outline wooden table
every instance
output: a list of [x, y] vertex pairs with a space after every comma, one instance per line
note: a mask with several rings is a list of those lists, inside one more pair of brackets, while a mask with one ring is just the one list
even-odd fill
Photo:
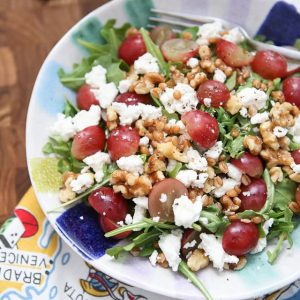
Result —
[[30, 185], [26, 164], [25, 147], [25, 124], [28, 104], [36, 76], [47, 54], [54, 45], [67, 30], [87, 13], [106, 2], [106, 0], [0, 0], [0, 168], [0, 224], [12, 213], [13, 209]]

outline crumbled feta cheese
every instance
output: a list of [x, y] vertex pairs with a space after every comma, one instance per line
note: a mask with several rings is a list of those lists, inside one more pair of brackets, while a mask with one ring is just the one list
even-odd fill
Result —
[[139, 105], [141, 109], [141, 116], [143, 120], [150, 119], [157, 119], [161, 117], [162, 115], [161, 107], [156, 107], [152, 105], [139, 104]]
[[151, 156], [154, 152], [154, 150], [152, 146], [150, 144], [149, 150], [148, 148], [150, 154]]
[[157, 217], [153, 217], [152, 220], [155, 222], [159, 222], [160, 218], [158, 215]]
[[159, 200], [161, 200], [159, 201], [163, 203], [166, 202], [168, 198], [166, 194], [162, 193]]
[[131, 173], [135, 175], [143, 174], [144, 170], [144, 163], [140, 156], [138, 155], [130, 155], [132, 156], [122, 157], [116, 161], [117, 164], [120, 169]]
[[145, 136], [141, 138], [140, 139], [139, 145], [142, 146], [147, 146], [148, 145], [150, 140], [149, 139], [147, 136]]
[[159, 241], [158, 243], [160, 248], [164, 254], [169, 265], [175, 273], [178, 269], [179, 264], [181, 261], [180, 254], [182, 231], [177, 229], [172, 231], [170, 235], [165, 233], [160, 236]]
[[125, 217], [125, 223], [128, 225], [132, 224], [133, 220], [132, 216], [129, 214], [128, 213]]
[[84, 191], [92, 186], [94, 182], [94, 177], [92, 173], [83, 173], [85, 174], [80, 174], [77, 178], [71, 181], [70, 185], [73, 191], [77, 193], [80, 193]]
[[66, 142], [76, 134], [76, 128], [73, 123], [73, 121], [71, 117], [66, 117], [64, 114], [60, 113], [57, 115], [57, 119], [56, 121], [50, 129], [50, 132], [51, 136], [59, 136], [62, 140]]
[[289, 166], [292, 168], [293, 172], [298, 173], [300, 173], [300, 164], [293, 163]]
[[267, 111], [262, 113], [257, 113], [253, 116], [251, 117], [250, 122], [250, 123], [254, 125], [255, 124], [260, 124], [269, 120], [269, 114]]
[[[265, 108], [267, 100], [268, 100], [268, 96], [265, 92], [252, 87], [247, 87], [240, 91], [237, 95], [242, 104], [243, 108], [247, 108], [252, 107], [255, 113], [260, 110], [264, 108]], [[242, 115], [241, 111], [240, 112]]]
[[[177, 85], [173, 88], [169, 88], [167, 87], [164, 92], [160, 95], [160, 100], [164, 106], [166, 110], [170, 113], [178, 112], [178, 113], [182, 114], [191, 110], [195, 109], [198, 103], [196, 92], [190, 85], [182, 83], [177, 83]], [[179, 91], [181, 95], [181, 99], [177, 100], [173, 97], [174, 91]]]
[[232, 189], [240, 183], [235, 180], [230, 178], [223, 178], [223, 185], [220, 187], [215, 189], [214, 192], [215, 197], [219, 198], [226, 194], [226, 192], [227, 192]]
[[152, 266], [155, 267], [156, 265], [157, 260], [158, 252], [157, 250], [154, 250], [150, 256], [149, 259]]
[[177, 226], [182, 226], [185, 228], [192, 228], [193, 223], [198, 221], [200, 214], [202, 210], [202, 200], [201, 196], [196, 197], [196, 198], [195, 202], [192, 202], [187, 196], [183, 195], [178, 198], [175, 199], [173, 205], [172, 204], [174, 215], [175, 221], [174, 221]]
[[248, 116], [248, 112], [246, 107], [242, 107], [239, 112], [242, 117], [247, 118]]
[[[145, 218], [147, 212], [147, 208], [146, 210], [145, 208], [138, 205], [135, 205], [133, 218], [132, 222], [133, 224], [137, 223], [141, 221]], [[140, 229], [138, 228], [135, 230], [133, 231], [137, 231]]]
[[238, 263], [239, 259], [239, 258], [233, 255], [230, 255], [225, 252], [222, 246], [222, 242], [216, 238], [214, 234], [208, 234], [202, 233], [200, 234], [201, 242], [199, 248], [204, 250], [205, 254], [213, 264], [213, 266], [219, 270], [220, 271], [222, 271], [225, 263]]
[[191, 248], [195, 246], [197, 242], [195, 241], [197, 240], [192, 240], [194, 241], [188, 242], [182, 247], [185, 249]]
[[[120, 226], [124, 226], [124, 224], [125, 226], [124, 221], [119, 221], [116, 223]], [[103, 213], [103, 215], [104, 215], [104, 214]]]
[[104, 152], [99, 151], [94, 154], [84, 158], [83, 161], [86, 164], [90, 167], [92, 168], [95, 173], [95, 178], [96, 182], [100, 182], [102, 181], [104, 176], [103, 169], [104, 165], [112, 163], [111, 162], [110, 157], [108, 153], [104, 153]]
[[125, 80], [122, 80], [119, 82], [118, 89], [120, 93], [126, 93], [129, 89], [132, 83], [132, 80], [128, 79], [123, 79]]
[[166, 170], [168, 172], [172, 172], [176, 166], [177, 162], [176, 160], [170, 159], [169, 158], [168, 163]]
[[106, 73], [107, 73], [106, 69], [101, 66], [102, 65], [96, 65], [98, 66], [94, 66], [91, 71], [85, 74], [85, 82], [93, 88], [100, 88], [101, 86], [106, 84]]
[[237, 181], [238, 182], [240, 182], [241, 181], [242, 173], [239, 169], [232, 164], [231, 163], [227, 163], [228, 171], [227, 175], [231, 178]]
[[226, 77], [227, 78], [225, 73], [221, 70], [217, 68], [216, 68], [214, 73], [213, 80], [215, 80], [223, 83], [226, 81]]
[[107, 109], [115, 99], [118, 94], [118, 90], [115, 84], [115, 83], [112, 82], [101, 86], [101, 88], [97, 89], [91, 89], [96, 98], [99, 102], [100, 106], [104, 109]]
[[146, 209], [148, 209], [148, 197], [142, 196], [141, 197], [137, 197], [132, 199], [133, 202], [138, 205]]
[[250, 254], [255, 254], [260, 252], [264, 250], [267, 245], [267, 236], [269, 232], [269, 230], [272, 226], [274, 222], [274, 219], [272, 218], [268, 219], [270, 220], [265, 221], [265, 222], [262, 227], [265, 233], [265, 237], [259, 239], [255, 247], [251, 250]]
[[211, 38], [215, 38], [220, 37], [220, 33], [224, 30], [223, 27], [222, 23], [220, 21], [216, 21], [212, 23], [207, 23], [200, 26], [197, 34], [200, 37], [195, 41], [200, 45], [208, 45], [208, 39]]
[[211, 102], [212, 102], [211, 98], [204, 98], [203, 102], [206, 107], [211, 107]]
[[207, 157], [214, 159], [218, 159], [223, 150], [223, 145], [222, 141], [218, 141], [217, 143], [216, 141], [216, 144], [204, 153], [204, 156]]
[[245, 38], [238, 27], [234, 27], [226, 34], [222, 36], [222, 38], [233, 43], [238, 44], [244, 41]]
[[134, 69], [137, 74], [145, 74], [151, 72], [159, 73], [159, 66], [157, 62], [157, 59], [149, 53], [148, 52], [138, 58], [134, 63]]
[[204, 188], [204, 184], [208, 178], [208, 174], [206, 173], [199, 173], [196, 180], [193, 181], [192, 186], [193, 187], [200, 188]]
[[247, 197], [250, 196], [251, 196], [251, 192], [250, 191], [246, 191], [242, 193], [243, 195]]
[[101, 117], [101, 110], [99, 106], [97, 105], [92, 105], [88, 111], [84, 110], [82, 110], [76, 114], [73, 118], [73, 122], [75, 127], [77, 131], [80, 131], [88, 127], [98, 125]]
[[281, 138], [285, 136], [288, 132], [288, 129], [286, 128], [284, 128], [280, 126], [275, 126], [273, 130], [274, 135], [279, 138]]
[[206, 171], [208, 166], [207, 161], [204, 157], [201, 157], [200, 153], [196, 150], [191, 147], [187, 150], [186, 154], [188, 162], [187, 167], [188, 168], [194, 170], [202, 171]]
[[186, 62], [188, 63], [186, 63], [188, 67], [192, 68], [196, 68], [194, 67], [198, 66], [199, 60], [196, 58], [192, 57]]
[[193, 170], [182, 170], [178, 172], [176, 176], [176, 179], [182, 182], [186, 187], [190, 187], [192, 184], [197, 178], [197, 172]]
[[289, 133], [293, 136], [293, 141], [297, 143], [300, 143], [300, 116], [298, 116], [295, 120], [295, 122], [294, 126], [289, 129]]

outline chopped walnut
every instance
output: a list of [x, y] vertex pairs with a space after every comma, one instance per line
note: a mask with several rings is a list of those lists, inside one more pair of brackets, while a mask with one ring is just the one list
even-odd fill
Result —
[[192, 253], [187, 260], [187, 264], [190, 269], [194, 272], [196, 272], [202, 269], [203, 269], [209, 265], [209, 260], [205, 253], [202, 249], [196, 249], [192, 251]]
[[288, 102], [285, 102], [281, 103], [277, 102], [272, 108], [270, 112], [270, 114], [274, 126], [289, 127], [293, 126], [295, 122], [294, 118], [298, 116], [299, 112], [299, 109], [295, 106]]
[[274, 150], [278, 150], [280, 146], [277, 138], [273, 132], [274, 126], [273, 122], [269, 121], [265, 122], [260, 125], [260, 132], [264, 143], [269, 147]]
[[267, 162], [267, 166], [269, 169], [273, 167], [281, 165], [286, 166], [290, 166], [293, 161], [293, 159], [291, 155], [288, 151], [280, 149], [277, 151], [274, 150], [270, 148], [266, 148], [268, 149], [263, 149], [260, 154]]
[[166, 158], [177, 160], [181, 162], [186, 163], [188, 162], [186, 155], [182, 153], [174, 146], [172, 142], [168, 142], [164, 143], [159, 143], [157, 146], [158, 151], [162, 153]]
[[273, 183], [280, 182], [283, 180], [283, 173], [280, 167], [272, 167], [270, 170], [270, 176]]
[[224, 105], [225, 110], [229, 112], [229, 113], [233, 115], [237, 113], [242, 108], [242, 104], [240, 100], [239, 100], [237, 96], [233, 95], [231, 95], [227, 102]]
[[160, 159], [158, 155], [156, 154], [154, 154], [150, 156], [146, 164], [145, 165], [145, 173], [149, 174], [154, 172], [161, 171], [165, 171], [166, 169], [166, 165], [164, 161]]
[[247, 260], [245, 256], [241, 256], [240, 258], [239, 256], [239, 260], [238, 263], [234, 264], [235, 263], [225, 263], [224, 268], [226, 270], [235, 270], [235, 271], [243, 269], [247, 263]]
[[70, 185], [72, 181], [78, 177], [78, 174], [76, 174], [72, 172], [65, 172], [63, 176], [63, 180], [64, 184], [63, 185], [60, 189], [59, 192], [59, 198], [61, 202], [67, 202], [75, 198], [76, 196], [76, 194], [72, 189]]
[[243, 141], [243, 143], [244, 147], [249, 149], [250, 153], [254, 155], [258, 155], [261, 152], [262, 148], [262, 141], [259, 137], [255, 136], [246, 136]]

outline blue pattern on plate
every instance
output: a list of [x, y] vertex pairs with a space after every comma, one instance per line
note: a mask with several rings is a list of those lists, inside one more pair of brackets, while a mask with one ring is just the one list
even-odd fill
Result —
[[273, 41], [277, 45], [294, 45], [297, 38], [300, 38], [300, 15], [294, 6], [282, 1], [280, 1], [274, 5], [266, 17], [257, 34], [266, 36], [267, 40]]
[[71, 241], [75, 241], [74, 247], [76, 247], [83, 255], [89, 259], [96, 259], [104, 255], [106, 250], [114, 246], [117, 242], [116, 240], [110, 239], [105, 238], [103, 232], [100, 227], [98, 221], [98, 214], [90, 207], [83, 203], [82, 203], [69, 209], [57, 218], [56, 222], [61, 232]]

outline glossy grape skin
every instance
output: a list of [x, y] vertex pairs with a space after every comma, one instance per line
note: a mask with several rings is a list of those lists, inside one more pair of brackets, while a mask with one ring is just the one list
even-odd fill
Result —
[[118, 126], [116, 129], [112, 130], [108, 138], [107, 143], [108, 151], [112, 160], [117, 160], [123, 156], [128, 156], [133, 155], [138, 151], [140, 138], [139, 134], [137, 129], [129, 126]]
[[101, 127], [95, 126], [90, 126], [77, 133], [74, 137], [71, 148], [71, 153], [74, 158], [78, 160], [80, 160], [84, 159], [84, 158], [104, 149], [106, 140], [104, 131]]
[[245, 51], [239, 46], [233, 43], [223, 39], [218, 39], [217, 43], [216, 44], [216, 49], [217, 57], [223, 60], [228, 66], [233, 67], [240, 67], [249, 65], [253, 59], [253, 56], [249, 53]]
[[[117, 223], [111, 220], [107, 217], [99, 215], [98, 218], [98, 220], [102, 230], [106, 233], [116, 229], [120, 227]], [[133, 231], [127, 231], [122, 233], [121, 233], [112, 237], [114, 239], [118, 239], [118, 240], [127, 238], [132, 232]]]
[[133, 92], [126, 92], [121, 94], [116, 97], [115, 102], [123, 103], [127, 105], [138, 105], [139, 103], [144, 104], [151, 104], [151, 102], [152, 102], [150, 97], [147, 93], [147, 95], [137, 94]]
[[122, 42], [119, 48], [119, 58], [123, 59], [128, 65], [132, 65], [134, 62], [136, 60], [141, 56], [147, 52], [146, 46], [143, 39], [142, 35], [139, 33], [135, 33], [137, 34], [130, 35]]
[[85, 84], [81, 86], [77, 93], [76, 98], [77, 106], [82, 110], [89, 110], [92, 105], [98, 105], [99, 107], [99, 102], [96, 98], [94, 94], [91, 90], [91, 88], [89, 85]]
[[161, 25], [153, 28], [150, 33], [150, 36], [154, 43], [160, 47], [165, 41], [176, 38], [176, 33], [174, 32], [173, 31], [171, 27], [167, 25]]
[[[260, 178], [251, 178], [251, 183], [248, 185], [242, 185], [241, 188], [241, 194], [240, 192], [239, 197], [241, 200], [240, 211], [249, 210], [259, 211], [262, 209], [266, 202], [267, 196], [267, 188], [266, 184], [264, 180]], [[250, 192], [250, 195], [247, 194]]]
[[185, 125], [188, 133], [191, 138], [195, 142], [201, 147], [206, 149], [212, 147], [216, 142], [218, 138], [219, 134], [219, 130], [218, 121], [213, 117], [209, 113], [198, 110], [194, 110], [185, 113], [181, 118]]
[[231, 163], [241, 171], [245, 174], [246, 174], [252, 177], [260, 177], [263, 173], [263, 165], [261, 159], [257, 156], [252, 155], [250, 152], [246, 152], [239, 158], [235, 159], [231, 159]]
[[296, 149], [298, 150], [295, 150], [291, 152], [291, 156], [293, 157], [294, 161], [296, 164], [300, 164], [300, 149]]
[[256, 225], [252, 223], [246, 223], [239, 221], [235, 221], [229, 225], [226, 229], [223, 236], [222, 241], [222, 245], [225, 252], [231, 255], [241, 256], [246, 254], [250, 252], [256, 245], [258, 241], [259, 237], [259, 231]]
[[224, 106], [224, 105], [230, 97], [230, 93], [226, 85], [218, 81], [214, 80], [207, 80], [199, 86], [197, 93], [197, 95], [198, 99], [201, 104], [204, 104], [204, 99], [206, 98], [210, 98], [211, 100], [211, 106], [213, 107], [217, 107]]
[[286, 78], [283, 82], [283, 93], [286, 101], [296, 105], [299, 109], [300, 107], [300, 77], [288, 77], [290, 78]]
[[285, 76], [287, 72], [287, 62], [285, 58], [277, 52], [269, 50], [264, 50], [262, 51], [257, 51], [251, 64], [253, 71], [261, 76], [266, 79], [272, 80], [276, 78], [280, 78]]
[[[153, 186], [151, 191], [149, 195], [148, 205], [149, 209], [149, 213], [151, 217], [159, 217], [161, 222], [174, 222], [174, 215], [172, 206], [175, 199], [183, 195], [187, 195], [188, 193], [187, 188], [181, 182], [176, 179], [171, 178], [167, 178], [157, 183]], [[160, 201], [161, 194], [167, 194], [167, 201], [163, 202]]]
[[89, 204], [101, 215], [105, 216], [111, 220], [115, 222], [124, 220], [128, 212], [128, 203], [126, 199], [119, 193], [115, 193], [112, 188], [108, 187], [102, 187], [92, 192], [89, 196], [88, 199]]
[[[185, 229], [185, 230], [182, 237], [181, 244], [181, 251], [182, 255], [186, 256], [189, 252], [197, 248], [200, 242], [201, 242], [200, 237], [200, 233], [194, 229], [188, 228], [189, 229]], [[190, 243], [195, 240], [196, 242], [195, 246], [187, 248], [184, 248], [184, 246], [188, 243]]]

